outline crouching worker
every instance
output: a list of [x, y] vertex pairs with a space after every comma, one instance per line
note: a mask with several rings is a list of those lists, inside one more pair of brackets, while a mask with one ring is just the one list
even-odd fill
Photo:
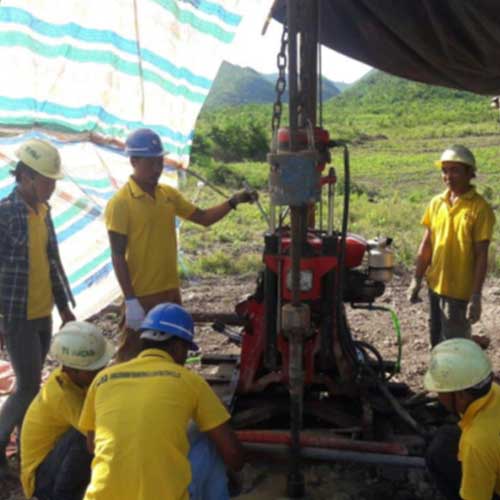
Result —
[[85, 436], [77, 429], [86, 390], [100, 369], [106, 366], [113, 354], [113, 350], [96, 326], [86, 322], [73, 321], [66, 324], [54, 338], [51, 349], [51, 354], [61, 365], [51, 375], [29, 407], [24, 420], [21, 435], [21, 480], [25, 496], [30, 499], [33, 495], [39, 500], [81, 500], [90, 479], [90, 467], [92, 456], [87, 449]]
[[425, 376], [424, 383], [426, 389], [437, 393], [439, 401], [449, 411], [460, 417], [459, 426], [447, 425], [439, 429], [428, 449], [426, 459], [429, 471], [443, 495], [450, 500], [484, 500], [499, 499], [500, 489], [500, 387], [492, 382], [493, 378], [490, 361], [479, 346], [470, 339], [449, 339], [439, 344], [432, 350], [430, 366]]
[[[224, 469], [212, 460], [219, 455], [229, 468], [236, 471], [243, 466], [243, 453], [240, 443], [228, 423], [229, 414], [216, 395], [203, 378], [183, 367], [189, 350], [199, 350], [193, 340], [194, 328], [192, 317], [178, 304], [164, 303], [156, 306], [148, 313], [140, 328], [142, 345], [140, 354], [135, 359], [107, 368], [94, 381], [89, 389], [81, 415], [80, 427], [88, 432], [88, 444], [95, 450], [91, 481], [85, 495], [85, 500], [185, 500], [189, 498], [189, 491], [194, 491], [197, 498], [222, 500], [228, 497]], [[188, 455], [193, 459], [196, 447], [200, 447], [201, 453], [207, 453], [207, 440], [196, 438], [190, 453], [187, 431], [191, 419], [214, 446], [214, 453], [208, 452], [206, 456], [212, 458], [203, 462], [201, 467], [193, 467], [193, 475]], [[207, 486], [220, 485], [221, 473], [223, 491], [206, 494], [202, 491]]]

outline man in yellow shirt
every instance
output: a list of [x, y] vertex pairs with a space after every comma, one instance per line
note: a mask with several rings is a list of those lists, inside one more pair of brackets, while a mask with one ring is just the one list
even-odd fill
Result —
[[174, 188], [158, 183], [164, 166], [163, 159], [165, 153], [159, 136], [151, 129], [138, 129], [129, 135], [126, 141], [126, 151], [134, 171], [128, 182], [110, 200], [105, 211], [105, 219], [111, 246], [113, 267], [125, 299], [125, 321], [128, 328], [124, 333], [124, 344], [120, 347], [118, 357], [122, 360], [129, 359], [138, 353], [139, 347], [138, 334], [133, 332], [138, 329], [146, 313], [157, 304], [167, 302], [181, 303], [180, 285], [177, 268], [177, 248], [175, 222], [177, 216], [204, 226], [210, 226], [224, 217], [240, 203], [253, 202], [257, 193], [244, 191], [236, 194], [222, 204], [206, 209], [198, 208], [187, 200]]
[[60, 259], [57, 241], [48, 203], [58, 179], [63, 177], [59, 152], [50, 144], [37, 138], [23, 143], [17, 152], [18, 161], [12, 173], [16, 179], [16, 186], [12, 193], [0, 201], [0, 314], [3, 318], [3, 329], [0, 333], [4, 341], [16, 378], [16, 390], [6, 401], [0, 413], [0, 479], [9, 474], [5, 450], [11, 434], [15, 427], [20, 425], [28, 406], [39, 390], [43, 365], [49, 348], [52, 328], [52, 309], [56, 304], [63, 324], [76, 319], [69, 307], [70, 301], [74, 306], [74, 300]]
[[[141, 328], [142, 351], [137, 358], [105, 369], [96, 378], [89, 389], [81, 415], [80, 427], [87, 431], [89, 444], [95, 453], [90, 484], [86, 491], [85, 500], [188, 500], [190, 481], [197, 481], [199, 472], [192, 474], [188, 458], [189, 444], [187, 433], [191, 420], [208, 437], [228, 467], [237, 471], [243, 466], [243, 455], [240, 443], [228, 424], [229, 414], [213, 391], [201, 376], [183, 367], [189, 350], [196, 350], [192, 318], [180, 305], [167, 303], [158, 305], [149, 312]], [[219, 496], [203, 497], [223, 500], [227, 498], [227, 485], [226, 492], [220, 491]], [[220, 477], [215, 477], [214, 482], [220, 483]], [[214, 465], [206, 463], [208, 470]]]
[[432, 347], [445, 339], [458, 337], [471, 338], [471, 325], [479, 320], [481, 315], [481, 294], [487, 271], [489, 245], [491, 241], [495, 219], [491, 206], [476, 191], [470, 181], [476, 176], [476, 163], [473, 155], [465, 146], [456, 145], [445, 150], [437, 164], [441, 169], [443, 180], [447, 187], [446, 191], [432, 199], [425, 212], [422, 222], [426, 229], [418, 251], [415, 274], [408, 290], [408, 298], [412, 303], [419, 302], [419, 292], [425, 275], [429, 289], [430, 307], [430, 339]]
[[40, 500], [81, 500], [90, 479], [90, 464], [93, 456], [87, 451], [85, 435], [79, 431], [78, 424], [87, 389], [99, 370], [106, 366], [113, 353], [112, 347], [104, 338], [100, 330], [91, 323], [75, 321], [67, 323], [53, 339], [51, 354], [61, 365], [53, 372], [29, 407], [24, 420], [21, 436], [21, 481], [26, 498], [30, 498], [34, 495]]
[[426, 460], [429, 471], [442, 494], [449, 500], [491, 500], [500, 498], [500, 387], [493, 382], [492, 368], [489, 359], [476, 343], [467, 339], [457, 338], [441, 342], [432, 350], [430, 364], [424, 379], [424, 385], [426, 389], [437, 393], [440, 402], [450, 412], [460, 417], [458, 425], [446, 425], [438, 430], [427, 451]]

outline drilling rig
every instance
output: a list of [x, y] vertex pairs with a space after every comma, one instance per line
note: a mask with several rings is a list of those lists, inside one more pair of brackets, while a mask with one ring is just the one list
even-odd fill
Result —
[[[264, 238], [263, 269], [259, 276], [255, 293], [236, 306], [236, 315], [193, 314], [196, 321], [217, 321], [219, 331], [225, 329], [223, 323], [243, 326], [236, 338], [241, 344], [240, 356], [206, 355], [201, 364], [225, 366], [229, 376], [213, 375], [207, 377], [231, 409], [233, 427], [237, 429], [241, 440], [261, 451], [281, 445], [285, 447], [289, 461], [287, 496], [299, 499], [305, 493], [301, 463], [304, 457], [321, 458], [320, 450], [330, 450], [330, 457], [342, 459], [342, 452], [357, 461], [423, 467], [423, 458], [409, 455], [409, 451], [423, 450], [425, 431], [407, 408], [421, 409], [418, 395], [413, 395], [407, 386], [390, 381], [400, 362], [385, 361], [374, 346], [354, 339], [347, 318], [346, 305], [370, 310], [385, 309], [374, 304], [392, 277], [394, 261], [390, 238], [380, 237], [369, 241], [348, 232], [350, 180], [349, 150], [345, 142], [331, 138], [322, 123], [321, 80], [317, 1], [293, 0], [287, 2], [287, 11], [278, 63], [277, 97], [273, 107], [271, 151], [268, 156], [270, 203], [269, 226]], [[334, 206], [337, 171], [329, 162], [337, 150], [341, 154], [343, 207], [340, 224], [336, 224]], [[282, 110], [281, 98], [287, 84], [289, 92], [288, 127], [281, 126]], [[413, 434], [411, 450], [398, 436]]]

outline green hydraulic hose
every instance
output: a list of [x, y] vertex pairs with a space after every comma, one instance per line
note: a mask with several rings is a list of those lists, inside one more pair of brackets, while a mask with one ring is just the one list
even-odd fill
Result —
[[386, 309], [390, 312], [392, 321], [395, 329], [397, 339], [398, 347], [398, 353], [397, 360], [395, 366], [395, 373], [400, 373], [401, 368], [402, 350], [402, 338], [399, 318], [396, 312], [392, 309], [387, 307]]

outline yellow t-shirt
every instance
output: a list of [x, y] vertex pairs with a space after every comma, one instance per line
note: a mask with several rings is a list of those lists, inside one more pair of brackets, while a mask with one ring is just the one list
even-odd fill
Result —
[[432, 253], [432, 259], [426, 275], [429, 288], [438, 294], [457, 299], [469, 300], [472, 293], [474, 265], [473, 248], [475, 243], [483, 241], [491, 241], [495, 219], [493, 211], [489, 204], [472, 188], [463, 195], [451, 206], [448, 190], [432, 199], [425, 212], [421, 223], [431, 231]]
[[175, 224], [175, 215], [186, 219], [193, 213], [196, 207], [182, 196], [176, 189], [165, 185], [157, 185], [154, 198], [142, 190], [131, 177], [128, 182], [118, 191], [108, 203], [105, 210], [105, 218], [107, 230], [128, 236], [128, 244], [126, 254], [126, 258], [134, 292], [138, 297], [152, 294], [179, 287], [179, 281], [177, 267], [177, 246]]
[[497, 384], [493, 384], [492, 388], [487, 395], [473, 402], [467, 409], [459, 424], [462, 431], [459, 446], [458, 458], [462, 465], [462, 479], [460, 493], [461, 498], [465, 500], [491, 500], [493, 493], [500, 494], [500, 388]]
[[50, 275], [50, 270], [47, 251], [48, 239], [48, 232], [45, 220], [47, 212], [47, 206], [44, 204], [38, 204], [36, 213], [33, 209], [29, 208], [28, 223], [28, 238], [29, 268], [28, 289], [27, 316], [29, 320], [50, 316], [53, 306], [53, 296]]
[[81, 411], [85, 397], [85, 390], [74, 384], [61, 368], [57, 368], [50, 376], [30, 405], [24, 418], [21, 435], [21, 480], [24, 492], [27, 498], [31, 498], [35, 488], [35, 473], [37, 468], [53, 448], [60, 437], [72, 427], [77, 429]]
[[146, 349], [134, 360], [107, 368], [98, 375], [89, 389], [80, 420], [80, 428], [95, 432], [95, 455], [92, 465], [92, 478], [83, 500], [187, 500], [191, 474], [190, 464], [187, 458], [189, 447], [186, 431], [190, 419], [194, 420], [202, 432], [214, 429], [229, 419], [229, 414], [208, 384], [197, 374], [175, 363], [166, 352], [156, 349]]

